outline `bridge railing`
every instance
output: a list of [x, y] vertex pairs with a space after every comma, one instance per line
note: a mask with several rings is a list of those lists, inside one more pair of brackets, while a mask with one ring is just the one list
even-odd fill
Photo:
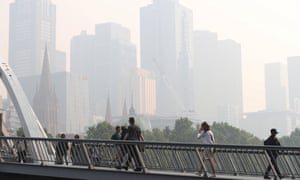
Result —
[[[209, 160], [208, 159], [207, 152], [211, 153], [217, 174], [236, 176], [263, 176], [267, 167], [271, 164], [272, 171], [269, 174], [273, 176], [279, 176], [272, 161], [274, 153], [278, 156], [276, 160], [280, 173], [286, 177], [295, 178], [300, 178], [300, 148], [296, 147], [247, 146], [229, 145], [204, 145], [198, 144], [176, 143], [143, 142], [125, 141], [92, 140], [70, 139], [52, 139], [32, 138], [0, 137], [0, 159], [2, 163], [19, 163], [19, 161], [35, 165], [86, 168], [93, 170], [100, 168], [127, 168], [128, 163], [130, 168], [140, 170], [144, 173], [159, 171], [161, 173], [183, 173], [187, 175], [192, 174], [199, 171], [202, 165], [205, 172], [212, 172]], [[31, 156], [27, 150], [28, 146], [35, 146], [38, 151], [38, 156]], [[25, 147], [25, 151], [22, 151], [21, 142]]]

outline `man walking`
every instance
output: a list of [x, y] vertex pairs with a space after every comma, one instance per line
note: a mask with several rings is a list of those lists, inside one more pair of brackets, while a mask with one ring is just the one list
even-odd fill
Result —
[[[142, 135], [141, 130], [139, 126], [135, 125], [135, 121], [134, 117], [130, 117], [129, 120], [129, 124], [130, 124], [128, 128], [127, 132], [124, 138], [125, 140], [136, 141], [144, 141], [144, 137]], [[139, 158], [139, 150], [137, 150], [136, 145], [132, 144], [133, 145], [128, 145], [129, 161], [132, 159], [130, 158], [132, 158], [134, 162], [136, 167], [134, 170], [137, 171], [142, 171], [142, 166], [141, 161]]]
[[[264, 142], [264, 145], [273, 146], [280, 146], [280, 143], [276, 136], [278, 133], [278, 131], [274, 128], [270, 130], [271, 134]], [[278, 168], [276, 160], [278, 156], [278, 151], [276, 150], [267, 150], [267, 154], [269, 155], [271, 162], [273, 166], [274, 167], [277, 174], [280, 178], [284, 178], [283, 177], [280, 172], [279, 168]], [[270, 175], [269, 177], [269, 172], [270, 172], [272, 168], [271, 164], [268, 165], [270, 166], [268, 166], [264, 176], [264, 179], [271, 179]]]

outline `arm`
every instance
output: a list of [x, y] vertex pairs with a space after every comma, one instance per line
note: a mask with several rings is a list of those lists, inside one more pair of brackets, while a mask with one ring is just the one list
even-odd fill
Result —
[[204, 137], [204, 131], [201, 127], [199, 130], [199, 134], [198, 132], [197, 137], [199, 139], [203, 137]]
[[129, 135], [128, 132], [127, 132], [124, 137], [124, 140], [127, 140]]
[[144, 137], [141, 133], [140, 137], [140, 141], [144, 141]]

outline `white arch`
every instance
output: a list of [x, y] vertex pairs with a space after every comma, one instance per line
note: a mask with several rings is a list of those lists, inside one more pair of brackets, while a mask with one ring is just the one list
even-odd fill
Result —
[[22, 125], [24, 132], [26, 137], [36, 137], [47, 138], [47, 136], [37, 117], [32, 108], [16, 76], [8, 65], [8, 64], [4, 62], [0, 58], [0, 77], [2, 80], [12, 101]]

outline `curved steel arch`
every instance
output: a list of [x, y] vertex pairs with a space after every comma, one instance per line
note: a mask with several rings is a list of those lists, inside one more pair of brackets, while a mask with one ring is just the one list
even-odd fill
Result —
[[2, 80], [12, 101], [22, 125], [24, 132], [26, 137], [38, 137], [47, 138], [47, 136], [37, 117], [32, 108], [16, 76], [8, 65], [8, 64], [4, 62], [0, 59], [0, 77]]

